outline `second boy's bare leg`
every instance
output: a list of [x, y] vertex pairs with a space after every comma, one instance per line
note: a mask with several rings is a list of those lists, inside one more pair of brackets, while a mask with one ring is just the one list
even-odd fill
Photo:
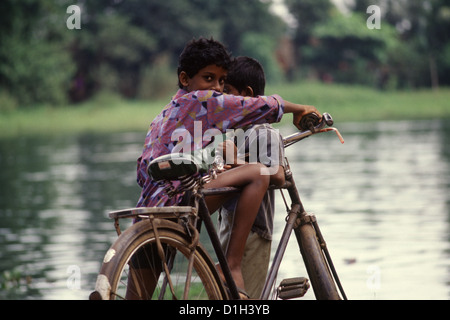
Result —
[[[269, 186], [270, 176], [261, 174], [261, 168], [265, 168], [263, 164], [256, 163], [243, 165], [229, 170], [222, 173], [216, 179], [205, 185], [205, 188], [216, 188], [228, 186], [238, 187], [242, 190], [237, 204], [233, 226], [226, 256], [232, 275], [238, 287], [244, 288], [244, 283], [241, 270], [241, 263], [245, 248], [245, 243], [257, 214], [262, 200]], [[219, 208], [222, 203], [226, 200], [226, 196], [213, 196], [205, 198], [209, 209], [211, 213]]]

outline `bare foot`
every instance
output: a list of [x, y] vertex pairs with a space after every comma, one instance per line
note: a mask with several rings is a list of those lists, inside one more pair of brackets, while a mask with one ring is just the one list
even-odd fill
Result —
[[[230, 270], [232, 276], [237, 288], [240, 298], [240, 299], [245, 300], [250, 299], [250, 297], [246, 291], [245, 290], [244, 282], [241, 270], [240, 269], [238, 270]], [[216, 267], [216, 268], [223, 283], [226, 285], [226, 281], [221, 268], [219, 264], [217, 262]]]

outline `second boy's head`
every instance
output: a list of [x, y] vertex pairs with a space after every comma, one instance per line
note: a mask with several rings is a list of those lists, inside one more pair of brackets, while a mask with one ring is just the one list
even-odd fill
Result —
[[210, 90], [223, 91], [225, 79], [231, 62], [230, 56], [225, 47], [220, 42], [210, 39], [201, 38], [189, 42], [184, 49], [179, 58], [178, 73], [178, 84], [180, 88], [188, 91], [201, 90]]
[[264, 95], [265, 87], [265, 74], [262, 65], [256, 60], [252, 58], [243, 56], [235, 58], [228, 72], [225, 88], [225, 92], [229, 94], [245, 96], [252, 96]]

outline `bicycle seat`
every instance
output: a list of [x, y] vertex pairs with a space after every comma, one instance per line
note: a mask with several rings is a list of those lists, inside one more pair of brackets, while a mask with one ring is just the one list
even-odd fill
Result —
[[151, 161], [147, 169], [150, 176], [156, 181], [163, 180], [178, 180], [184, 176], [193, 175], [197, 173], [206, 173], [209, 167], [205, 161], [203, 161], [203, 152], [200, 152], [192, 154], [182, 154], [174, 153], [161, 156]]

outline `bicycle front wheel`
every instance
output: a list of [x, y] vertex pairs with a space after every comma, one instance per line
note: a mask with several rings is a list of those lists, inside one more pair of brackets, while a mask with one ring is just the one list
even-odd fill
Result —
[[316, 297], [319, 300], [339, 300], [340, 298], [336, 285], [332, 276], [327, 262], [323, 253], [317, 237], [315, 229], [311, 223], [306, 223], [294, 229], [300, 248], [301, 253]]
[[[167, 220], [155, 219], [153, 225], [148, 219], [144, 219], [124, 231], [106, 253], [96, 284], [96, 289], [90, 298], [113, 299], [191, 299], [196, 300], [209, 299], [213, 300], [227, 299], [227, 295], [214, 264], [209, 255], [200, 243], [196, 245], [195, 250], [191, 250], [192, 238], [181, 225]], [[156, 231], [152, 228], [156, 224]]]

